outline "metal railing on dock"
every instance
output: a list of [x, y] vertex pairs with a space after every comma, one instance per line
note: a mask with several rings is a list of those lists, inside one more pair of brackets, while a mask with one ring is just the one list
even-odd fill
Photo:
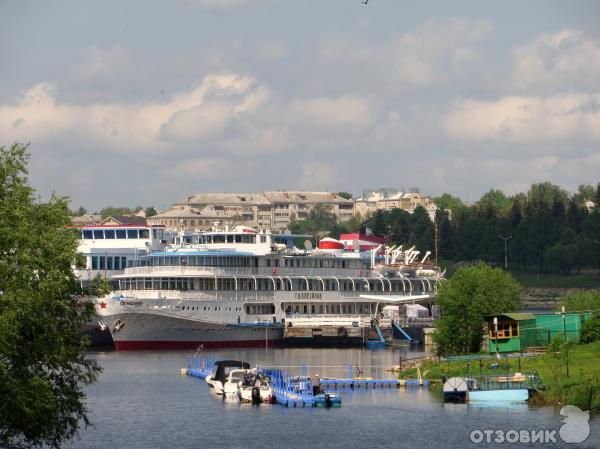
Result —
[[[323, 405], [323, 394], [315, 395], [313, 379], [307, 375], [307, 365], [299, 365], [302, 375], [294, 375], [289, 371], [285, 371], [281, 369], [263, 367], [257, 369], [268, 379], [278, 404], [288, 407], [312, 407]], [[336, 390], [344, 390], [375, 389], [409, 387], [428, 387], [429, 381], [425, 379], [382, 379], [360, 378], [353, 377], [354, 365], [348, 364], [348, 378], [327, 378], [319, 379], [320, 391], [327, 395], [328, 393], [323, 389]], [[216, 362], [223, 359], [218, 357], [199, 358], [194, 356], [189, 358], [187, 367], [184, 371], [187, 375], [203, 379], [207, 377], [212, 371]]]

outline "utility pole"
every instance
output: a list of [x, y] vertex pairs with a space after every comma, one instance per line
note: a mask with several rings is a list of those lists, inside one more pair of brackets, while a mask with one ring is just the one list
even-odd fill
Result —
[[438, 266], [438, 246], [439, 242], [438, 237], [438, 222], [434, 218], [435, 241], [435, 265]]
[[507, 270], [507, 265], [508, 267], [507, 260], [507, 241], [511, 239], [513, 237], [512, 235], [505, 237], [501, 235], [499, 235], [498, 238], [504, 240], [504, 260], [505, 270]]

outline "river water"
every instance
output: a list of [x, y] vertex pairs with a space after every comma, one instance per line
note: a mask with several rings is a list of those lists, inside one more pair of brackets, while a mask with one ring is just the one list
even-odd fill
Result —
[[[88, 400], [93, 426], [82, 430], [79, 437], [71, 443], [72, 448], [119, 448], [138, 449], [169, 448], [345, 448], [397, 448], [538, 447], [600, 448], [600, 419], [594, 416], [590, 422], [591, 434], [583, 444], [565, 444], [560, 437], [561, 418], [559, 408], [527, 406], [476, 407], [465, 405], [443, 404], [439, 396], [421, 388], [404, 389], [362, 390], [342, 393], [342, 407], [333, 409], [313, 408], [287, 408], [277, 405], [252, 405], [225, 401], [219, 397], [200, 379], [179, 375], [179, 369], [185, 366], [189, 352], [122, 352], [108, 351], [89, 353], [104, 369], [97, 383], [87, 388]], [[221, 356], [284, 369], [300, 374], [302, 365], [307, 365], [308, 374], [317, 373], [322, 376], [348, 376], [348, 363], [359, 367], [364, 375], [382, 378], [394, 377], [384, 369], [397, 364], [399, 358], [418, 357], [422, 353], [404, 350], [373, 351], [354, 348], [350, 349], [292, 349], [205, 351], [202, 356]], [[550, 437], [548, 444], [507, 443], [487, 442], [483, 433], [476, 433], [476, 437], [483, 435], [483, 441], [475, 443], [470, 440], [471, 433], [479, 430], [554, 431], [555, 444]]]

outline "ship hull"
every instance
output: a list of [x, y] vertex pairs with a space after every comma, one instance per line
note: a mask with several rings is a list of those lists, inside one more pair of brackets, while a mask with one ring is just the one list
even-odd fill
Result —
[[105, 321], [111, 332], [116, 350], [146, 350], [194, 349], [201, 345], [204, 349], [217, 348], [245, 348], [274, 346], [280, 342], [283, 335], [282, 327], [249, 324], [237, 325], [210, 322], [182, 317], [176, 317], [150, 313], [124, 313], [105, 317]]

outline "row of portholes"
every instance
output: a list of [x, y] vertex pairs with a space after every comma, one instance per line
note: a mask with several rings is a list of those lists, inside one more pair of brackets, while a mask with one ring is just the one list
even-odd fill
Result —
[[[182, 310], [195, 311], [201, 311], [200, 306], [184, 306], [180, 309]], [[225, 307], [224, 306], [223, 311], [234, 311], [238, 312], [242, 310], [242, 308], [240, 307]], [[204, 311], [211, 311], [211, 308], [211, 307], [206, 307], [206, 306], [201, 309]], [[215, 311], [221, 311], [221, 307], [215, 307], [213, 308], [212, 309]]]

